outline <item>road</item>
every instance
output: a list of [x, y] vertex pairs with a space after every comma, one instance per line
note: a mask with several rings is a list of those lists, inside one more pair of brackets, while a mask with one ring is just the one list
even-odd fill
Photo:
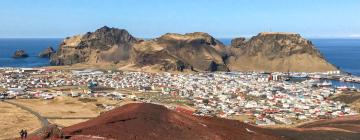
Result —
[[40, 129], [47, 126], [50, 124], [47, 118], [43, 117], [42, 115], [35, 111], [30, 108], [20, 104], [12, 102], [8, 100], [2, 100], [3, 102], [14, 105], [20, 108], [29, 112], [38, 118], [39, 122], [40, 121], [42, 125], [43, 126], [32, 133], [36, 134], [38, 133], [42, 130]]
[[13, 102], [10, 100], [0, 100], [1, 101], [5, 102], [6, 103], [14, 105], [20, 108], [29, 112], [38, 118], [38, 119], [41, 123], [42, 127], [33, 132], [33, 134], [38, 134], [41, 130], [42, 128], [46, 127], [51, 124], [50, 123], [48, 119], [92, 119], [95, 117], [60, 117], [56, 116], [48, 117], [43, 116], [39, 113], [26, 106], [24, 106], [24, 105]]

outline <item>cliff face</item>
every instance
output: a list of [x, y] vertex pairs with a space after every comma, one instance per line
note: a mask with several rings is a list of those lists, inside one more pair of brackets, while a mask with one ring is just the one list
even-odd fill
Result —
[[135, 50], [133, 56], [134, 56], [133, 63], [141, 67], [151, 65], [157, 65], [157, 67], [162, 70], [177, 70], [182, 71], [186, 69], [190, 70], [199, 71], [225, 71], [229, 70], [223, 61], [223, 56], [225, 56], [225, 46], [220, 42], [209, 35], [205, 33], [190, 33], [185, 35], [177, 34], [166, 34], [160, 37], [155, 39], [142, 42], [134, 45]]
[[23, 50], [16, 50], [13, 56], [13, 58], [24, 58], [28, 57], [28, 54]]
[[138, 40], [130, 35], [127, 31], [122, 29], [110, 28], [105, 26], [99, 29], [94, 32], [89, 32], [85, 34], [71, 37], [65, 39], [60, 46], [56, 54], [51, 57], [51, 65], [67, 65], [79, 63], [91, 63], [89, 64], [107, 62], [112, 63], [116, 63], [120, 61], [125, 61], [129, 59], [130, 50], [132, 45]]
[[226, 47], [222, 43], [206, 33], [197, 32], [193, 33], [181, 34], [168, 33], [158, 38], [149, 40], [139, 40], [129, 34], [126, 30], [106, 27], [104, 27], [92, 32], [67, 38], [63, 41], [57, 52], [51, 56], [51, 65], [68, 65], [80, 63], [106, 65], [114, 65], [120, 68], [131, 69], [147, 68], [165, 71], [181, 71], [185, 70], [202, 71], [284, 71], [314, 72], [336, 70], [334, 66], [328, 63], [310, 41], [303, 38], [298, 34], [288, 33], [261, 33], [248, 40], [244, 38], [237, 38], [232, 41], [232, 47]]
[[127, 65], [132, 65], [138, 68], [146, 67], [150, 67], [153, 69], [168, 71], [182, 71], [187, 69], [197, 71], [227, 71], [228, 69], [224, 63], [223, 58], [226, 54], [224, 45], [219, 41], [215, 39], [208, 34], [204, 33], [191, 33], [183, 35], [179, 34], [166, 34], [158, 38], [150, 40], [138, 40], [129, 34], [126, 30], [104, 27], [92, 33], [88, 33], [68, 38], [64, 40], [56, 54], [51, 57], [51, 65], [69, 65], [78, 63], [97, 64], [117, 64], [119, 67]]
[[55, 52], [55, 50], [51, 47], [49, 47], [47, 48], [41, 52], [40, 52], [38, 56], [40, 57], [49, 58], [51, 57], [51, 54], [52, 56]]
[[314, 72], [336, 70], [336, 68], [325, 60], [318, 50], [315, 48], [311, 42], [303, 38], [299, 34], [287, 33], [261, 33], [245, 42], [239, 43], [233, 43], [237, 46], [231, 46], [229, 59], [227, 60], [230, 70], [239, 71], [283, 71]]

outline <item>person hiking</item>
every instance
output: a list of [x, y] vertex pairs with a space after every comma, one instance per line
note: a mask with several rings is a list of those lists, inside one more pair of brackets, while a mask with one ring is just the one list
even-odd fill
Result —
[[26, 140], [27, 137], [27, 133], [28, 135], [26, 128], [24, 131], [24, 137]]
[[19, 133], [21, 137], [22, 140], [24, 137], [24, 130], [22, 129]]

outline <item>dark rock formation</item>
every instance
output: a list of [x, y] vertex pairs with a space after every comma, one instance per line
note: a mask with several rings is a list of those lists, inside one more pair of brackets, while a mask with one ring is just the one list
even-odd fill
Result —
[[238, 38], [235, 38], [231, 40], [231, 47], [239, 47], [244, 46], [246, 42], [246, 38], [242, 37]]
[[17, 50], [16, 52], [15, 50], [15, 54], [14, 52], [13, 58], [23, 58], [28, 57], [28, 54], [23, 50]]
[[41, 139], [60, 139], [64, 138], [64, 134], [60, 128], [56, 125], [55, 124], [51, 124], [51, 125], [43, 127], [38, 133], [39, 134], [36, 134], [37, 137]]
[[310, 41], [303, 38], [298, 34], [290, 33], [261, 33], [253, 37], [245, 43], [239, 48], [238, 43], [234, 43], [235, 45], [231, 47], [231, 55], [227, 61], [228, 64], [231, 70], [250, 71], [284, 71], [282, 72], [291, 71], [316, 72], [321, 71], [326, 71], [337, 70], [334, 66], [328, 63]]
[[[132, 139], [143, 140], [242, 140], [240, 139], [249, 140], [260, 140], [264, 139], [269, 140], [275, 140], [284, 139], [279, 136], [271, 134], [271, 131], [240, 122], [241, 121], [230, 120], [214, 117], [203, 117], [195, 116], [184, 113], [172, 111], [163, 106], [152, 104], [141, 103], [139, 104], [128, 104], [104, 113], [98, 117], [85, 122], [64, 128], [63, 130], [66, 136], [70, 137], [70, 139], [87, 139], [92, 136], [96, 136], [105, 139], [134, 140]], [[250, 133], [250, 130], [255, 132]]]
[[55, 50], [51, 47], [49, 47], [47, 48], [41, 52], [40, 52], [38, 56], [40, 57], [49, 58], [55, 53]]
[[199, 71], [227, 71], [228, 69], [224, 63], [222, 58], [225, 53], [225, 46], [220, 42], [209, 35], [205, 33], [195, 32], [197, 33], [190, 33], [182, 35], [180, 34], [166, 34], [158, 38], [152, 40], [144, 41], [140, 43], [134, 45], [134, 56], [133, 63], [141, 67], [150, 65], [157, 66], [162, 70], [168, 71], [169, 70], [179, 70], [181, 71], [186, 69], [190, 70]]

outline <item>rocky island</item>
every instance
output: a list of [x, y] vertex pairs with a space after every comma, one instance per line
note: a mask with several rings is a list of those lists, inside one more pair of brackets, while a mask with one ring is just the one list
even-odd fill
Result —
[[38, 56], [41, 57], [46, 58], [50, 58], [52, 54], [53, 55], [55, 52], [55, 50], [51, 47], [49, 47], [47, 48], [41, 52], [40, 52]]
[[16, 50], [13, 56], [13, 58], [24, 58], [28, 57], [28, 54], [23, 50]]
[[178, 71], [267, 71], [271, 72], [275, 71], [286, 72], [284, 71], [303, 72], [319, 72], [336, 70], [336, 67], [326, 61], [325, 59], [309, 40], [302, 38], [299, 34], [291, 33], [279, 33], [275, 32], [267, 33], [261, 33], [248, 40], [244, 38], [237, 38], [233, 40], [230, 47], [226, 47], [223, 43], [206, 33], [199, 32], [183, 34], [168, 33], [157, 38], [149, 40], [144, 40], [136, 38], [124, 29], [110, 28], [105, 26], [93, 32], [66, 38], [61, 44], [58, 51], [51, 57], [51, 65], [69, 65], [76, 64], [99, 65], [114, 65], [121, 69], [143, 70]]

